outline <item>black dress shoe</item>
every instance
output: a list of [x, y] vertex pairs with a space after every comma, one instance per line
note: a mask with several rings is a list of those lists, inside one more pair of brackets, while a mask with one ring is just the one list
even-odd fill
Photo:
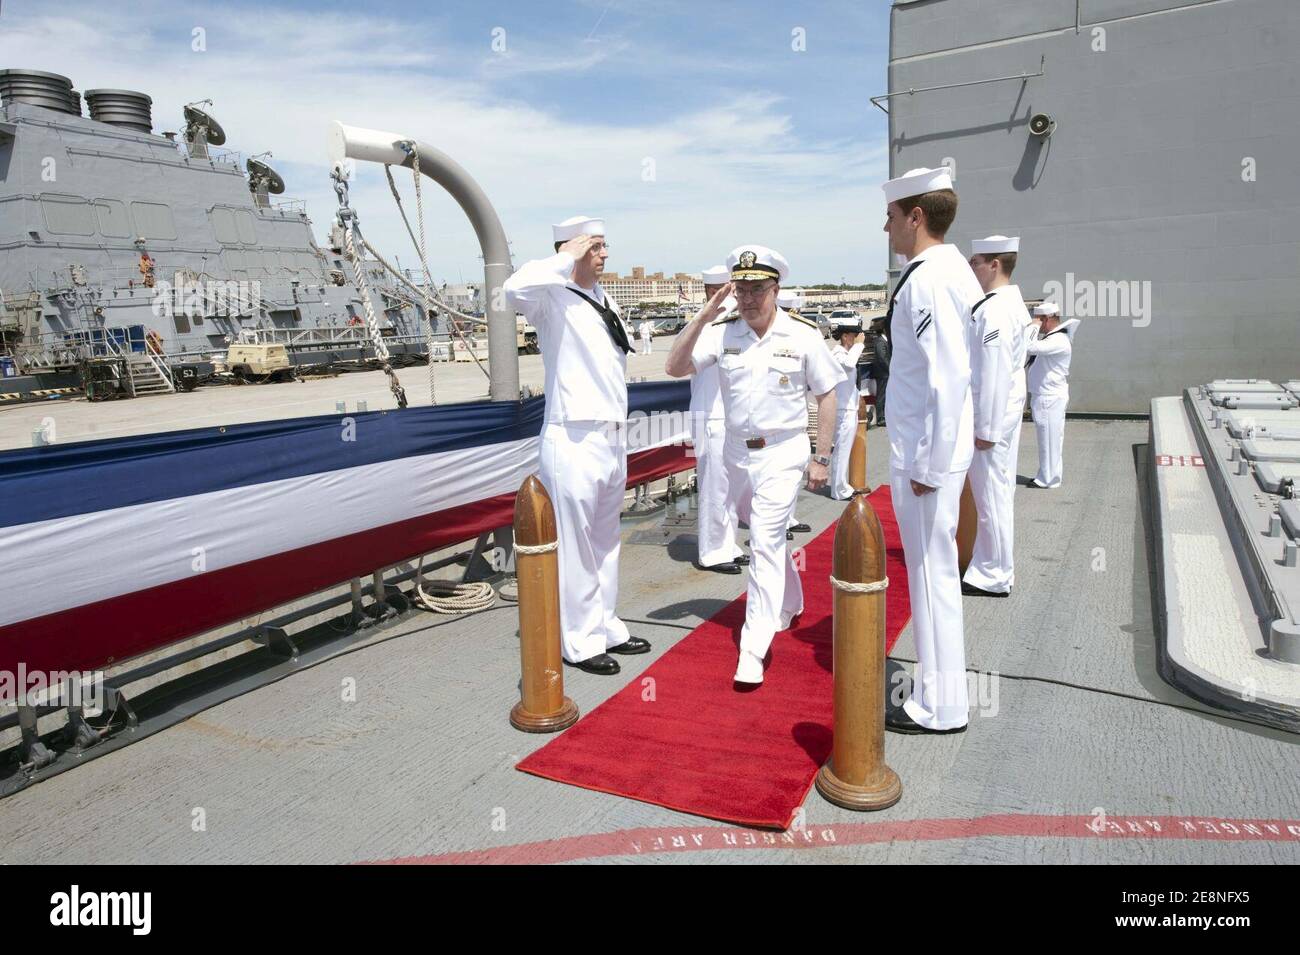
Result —
[[798, 523], [788, 528], [788, 532], [807, 533], [811, 531], [811, 526], [806, 523]]
[[648, 653], [651, 649], [651, 645], [647, 640], [640, 638], [630, 637], [627, 641], [623, 643], [607, 649], [606, 653], [611, 653], [628, 655]]
[[750, 555], [741, 555], [734, 558], [732, 562], [737, 565], [742, 566], [749, 566], [751, 561]]
[[968, 596], [977, 596], [999, 598], [1004, 598], [1009, 597], [1010, 591], [1004, 592], [995, 592], [982, 589], [962, 581], [962, 594]]
[[697, 569], [724, 574], [741, 574], [742, 570], [737, 561], [730, 561], [712, 565], [704, 565], [697, 563], [695, 565]]
[[598, 675], [613, 675], [619, 673], [621, 669], [619, 664], [606, 653], [602, 653], [578, 662], [563, 661], [565, 665], [570, 666]]
[[944, 735], [960, 733], [965, 733], [967, 725], [945, 730], [936, 730], [925, 727], [915, 722], [906, 712], [902, 706], [894, 708], [888, 708], [885, 717], [885, 726], [888, 731], [909, 735]]

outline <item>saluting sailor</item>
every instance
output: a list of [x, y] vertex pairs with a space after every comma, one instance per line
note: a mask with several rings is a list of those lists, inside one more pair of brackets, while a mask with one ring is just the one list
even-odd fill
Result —
[[1048, 302], [1035, 307], [1028, 345], [1027, 387], [1032, 396], [1031, 407], [1038, 442], [1039, 468], [1031, 486], [1046, 489], [1058, 488], [1062, 481], [1063, 465], [1062, 458], [1066, 411], [1069, 395], [1068, 380], [1072, 351], [1072, 332], [1078, 324], [1077, 318], [1061, 322], [1057, 304]]
[[[719, 366], [726, 420], [724, 450], [729, 486], [739, 517], [750, 526], [751, 567], [745, 620], [735, 681], [754, 685], [763, 682], [764, 661], [776, 632], [787, 629], [803, 608], [803, 592], [787, 541], [787, 528], [806, 469], [808, 488], [815, 490], [827, 483], [836, 386], [843, 377], [814, 323], [790, 315], [776, 305], [777, 294], [789, 271], [785, 258], [769, 248], [750, 244], [734, 250], [728, 260], [732, 282], [714, 294], [674, 343], [665, 369], [669, 376], [680, 377], [715, 365]], [[818, 412], [816, 453], [809, 462], [807, 389], [816, 396]], [[726, 296], [734, 291], [740, 314], [709, 324], [722, 315]]]
[[1019, 238], [996, 235], [973, 241], [970, 265], [985, 294], [973, 308], [970, 328], [971, 382], [974, 417], [975, 451], [968, 475], [979, 518], [971, 560], [963, 578], [962, 591], [966, 595], [1007, 597], [1014, 582], [1013, 550], [1014, 536], [1013, 502], [1016, 483], [1016, 465], [1025, 393], [1023, 364], [1029, 313], [1018, 287], [1009, 282], [1018, 258]]
[[853, 489], [849, 482], [849, 459], [858, 424], [859, 391], [857, 381], [857, 363], [864, 349], [861, 318], [841, 319], [831, 333], [836, 342], [830, 354], [848, 377], [836, 387], [836, 422], [831, 471], [831, 494], [837, 500], [846, 500], [852, 496]]
[[[750, 559], [735, 542], [738, 527], [734, 503], [728, 495], [727, 473], [723, 456], [725, 433], [725, 416], [718, 367], [713, 364], [692, 375], [690, 410], [696, 462], [698, 497], [697, 528], [697, 565], [700, 569], [729, 574], [739, 574]], [[730, 282], [730, 270], [722, 265], [702, 270], [706, 302]], [[737, 306], [734, 296], [727, 295], [722, 304], [722, 318], [732, 314]]]
[[621, 512], [627, 477], [626, 424], [627, 415], [626, 356], [632, 350], [628, 332], [615, 303], [598, 285], [608, 255], [604, 221], [578, 215], [553, 227], [556, 255], [526, 263], [503, 284], [508, 302], [535, 326], [545, 370], [545, 415], [541, 438], [539, 476], [552, 501], [557, 526], [562, 654], [565, 662], [595, 674], [618, 674], [620, 666], [609, 654], [636, 654], [650, 651], [648, 641], [630, 636], [627, 627], [616, 615]]
[[963, 732], [968, 720], [961, 586], [955, 537], [961, 496], [974, 445], [967, 334], [973, 305], [983, 294], [963, 254], [943, 240], [956, 215], [957, 199], [948, 170], [918, 168], [885, 183], [886, 230], [895, 251], [909, 258], [894, 292], [889, 318], [889, 336], [893, 346], [890, 367], [888, 433], [891, 451], [891, 493], [906, 558], [917, 662], [911, 697], [898, 706], [887, 705], [886, 728], [903, 733]]

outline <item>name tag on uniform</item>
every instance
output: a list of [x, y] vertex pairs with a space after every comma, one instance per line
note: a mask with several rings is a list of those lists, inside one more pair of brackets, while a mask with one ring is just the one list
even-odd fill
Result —
[[741, 354], [741, 349], [737, 347], [728, 347], [724, 349], [724, 355], [737, 355]]

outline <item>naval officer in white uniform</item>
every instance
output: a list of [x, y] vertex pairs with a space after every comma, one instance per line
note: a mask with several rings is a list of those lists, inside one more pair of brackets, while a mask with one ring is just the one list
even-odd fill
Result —
[[[803, 592], [787, 541], [787, 527], [806, 468], [810, 490], [827, 484], [836, 385], [843, 378], [814, 323], [792, 316], [775, 305], [779, 286], [789, 272], [781, 254], [758, 245], [735, 248], [728, 260], [733, 283], [716, 293], [675, 341], [665, 369], [672, 378], [719, 366], [727, 428], [724, 449], [730, 490], [740, 519], [749, 523], [752, 563], [735, 681], [744, 685], [763, 682], [765, 659], [776, 632], [787, 629], [803, 608]], [[816, 453], [809, 461], [807, 390], [816, 396], [818, 411]], [[726, 293], [734, 291], [740, 314], [713, 323], [721, 313]]]
[[895, 290], [889, 318], [892, 353], [890, 365], [888, 430], [891, 452], [891, 494], [906, 558], [917, 662], [911, 697], [899, 706], [887, 703], [886, 728], [901, 733], [963, 732], [968, 721], [961, 586], [955, 537], [961, 495], [974, 446], [968, 339], [971, 308], [983, 294], [964, 256], [956, 247], [943, 241], [956, 213], [957, 199], [948, 170], [918, 168], [885, 183], [886, 230], [895, 251], [909, 258]]
[[[691, 376], [690, 412], [696, 462], [698, 497], [697, 524], [697, 565], [701, 569], [728, 574], [739, 574], [750, 559], [736, 543], [738, 525], [734, 501], [729, 499], [727, 476], [723, 455], [725, 432], [725, 414], [717, 365], [713, 364]], [[706, 302], [730, 281], [730, 270], [721, 265], [702, 270]], [[735, 296], [727, 295], [723, 302], [721, 317], [726, 318], [736, 310]]]
[[[777, 307], [785, 311], [793, 317], [801, 319], [800, 311], [805, 305], [805, 299], [799, 292], [779, 288], [777, 296]], [[793, 539], [794, 533], [807, 533], [811, 531], [811, 526], [797, 518], [797, 503], [796, 509], [792, 511], [787, 527], [787, 539]]]
[[1039, 469], [1030, 486], [1045, 489], [1055, 489], [1062, 483], [1063, 465], [1062, 459], [1066, 409], [1069, 397], [1068, 380], [1072, 351], [1071, 335], [1078, 324], [1077, 318], [1061, 323], [1058, 305], [1048, 302], [1035, 307], [1029, 342], [1026, 348], [1029, 362], [1026, 372], [1028, 389], [1032, 396], [1031, 407], [1038, 443]]
[[648, 653], [651, 644], [631, 635], [616, 614], [621, 513], [627, 477], [626, 424], [627, 415], [626, 358], [631, 349], [628, 331], [612, 298], [605, 295], [598, 282], [607, 258], [604, 221], [578, 215], [553, 227], [556, 255], [524, 264], [503, 284], [508, 302], [536, 328], [545, 371], [545, 417], [541, 436], [539, 476], [552, 501], [557, 526], [562, 652], [565, 662], [599, 675], [619, 673], [619, 665], [609, 654]]
[[639, 331], [642, 344], [641, 354], [647, 355], [652, 353], [652, 340], [653, 328], [652, 323], [648, 320], [644, 320], [639, 327]]
[[973, 241], [970, 265], [985, 294], [973, 308], [970, 329], [971, 375], [975, 444], [969, 477], [978, 516], [978, 525], [971, 560], [963, 578], [963, 595], [1007, 597], [1014, 582], [1013, 544], [1014, 540], [1013, 502], [1016, 483], [1016, 465], [1025, 393], [1023, 364], [1029, 313], [1018, 287], [1010, 282], [1018, 258], [1019, 238], [995, 235]]
[[836, 343], [831, 350], [831, 355], [847, 376], [836, 388], [836, 422], [831, 471], [831, 494], [836, 500], [847, 500], [853, 495], [853, 489], [849, 482], [849, 459], [858, 424], [859, 392], [857, 382], [857, 363], [864, 349], [861, 319], [843, 319], [830, 331]]

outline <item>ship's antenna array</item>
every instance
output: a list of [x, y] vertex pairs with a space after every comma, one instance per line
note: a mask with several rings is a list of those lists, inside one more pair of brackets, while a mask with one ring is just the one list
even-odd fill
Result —
[[200, 104], [211, 106], [213, 101], [206, 99], [187, 104], [182, 108], [186, 124], [182, 135], [190, 158], [209, 158], [208, 145], [221, 146], [226, 142], [226, 133], [217, 120], [205, 110], [200, 108]]

